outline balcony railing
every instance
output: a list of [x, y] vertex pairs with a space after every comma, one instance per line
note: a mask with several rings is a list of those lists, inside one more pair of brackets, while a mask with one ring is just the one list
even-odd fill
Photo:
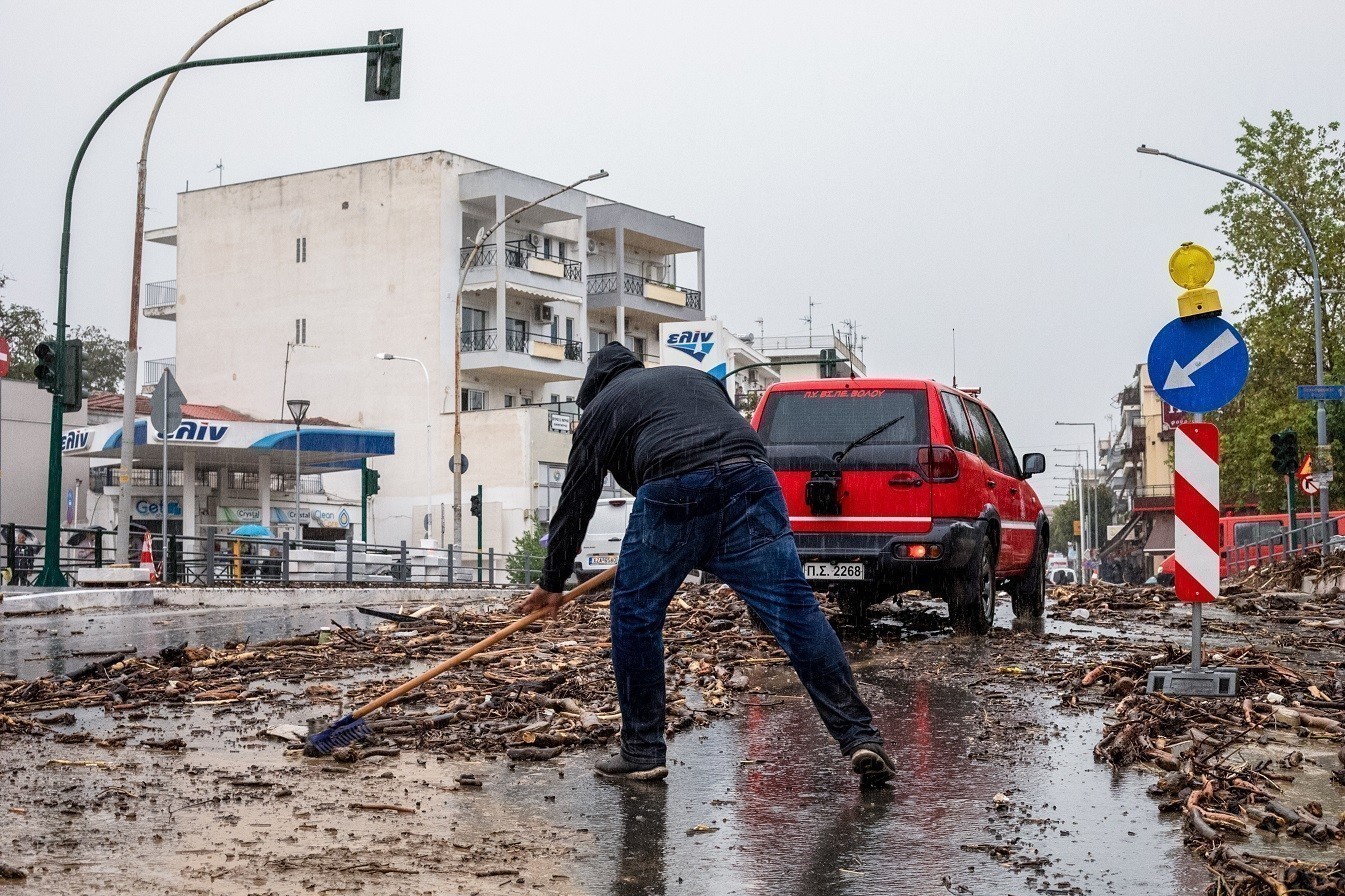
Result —
[[[562, 265], [564, 278], [574, 282], [582, 282], [582, 264], [577, 260], [549, 256], [524, 241], [516, 241], [506, 244], [505, 253], [505, 263], [507, 267], [519, 269], [529, 269], [528, 258], [534, 258]], [[495, 266], [498, 255], [497, 247], [484, 245], [472, 261], [472, 268]], [[466, 266], [472, 252], [472, 247], [464, 247], [460, 253], [460, 266]]]
[[[638, 275], [628, 273], [621, 275], [623, 294], [644, 297], [646, 283], [667, 289], [680, 291], [685, 297], [685, 307], [695, 310], [703, 310], [702, 293], [698, 290], [693, 290], [673, 284], [642, 277]], [[613, 273], [590, 275], [587, 279], [587, 294], [592, 295], [599, 295], [615, 291], [619, 274]]]
[[177, 295], [176, 280], [146, 283], [145, 307], [153, 307], [175, 305], [177, 301]]
[[[530, 333], [514, 330], [509, 330], [504, 333], [504, 347], [506, 351], [521, 353], [530, 353], [530, 342], [536, 342], [562, 346], [565, 360], [579, 361], [583, 359], [583, 342], [554, 337], [549, 333]], [[499, 333], [495, 328], [485, 329], [464, 330], [461, 334], [461, 350], [465, 352], [495, 351], [499, 346]]]
[[165, 370], [168, 370], [176, 374], [175, 358], [165, 358], [167, 359], [147, 360], [145, 363], [145, 373], [144, 384], [157, 383]]

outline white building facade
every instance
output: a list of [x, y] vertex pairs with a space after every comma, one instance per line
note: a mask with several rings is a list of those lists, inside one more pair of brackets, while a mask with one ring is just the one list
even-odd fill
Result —
[[[224, 405], [261, 419], [284, 419], [286, 399], [308, 399], [313, 414], [356, 427], [395, 431], [398, 453], [368, 463], [380, 473], [380, 493], [370, 499], [370, 542], [452, 538], [452, 436], [454, 411], [462, 412], [463, 447], [470, 464], [463, 478], [464, 549], [476, 548], [476, 520], [468, 514], [468, 497], [483, 489], [482, 546], [505, 552], [534, 519], [546, 520], [563, 477], [575, 412], [572, 402], [591, 353], [610, 340], [624, 343], [651, 364], [660, 363], [659, 325], [704, 319], [704, 231], [696, 225], [572, 190], [521, 213], [521, 208], [558, 189], [560, 185], [447, 152], [438, 151], [178, 194], [178, 225], [148, 234], [149, 240], [177, 247], [177, 283], [158, 285], [146, 316], [176, 321], [175, 374], [189, 400]], [[464, 272], [460, 344], [454, 345], [455, 294], [476, 233], [506, 219]], [[325, 475], [327, 491], [359, 500], [359, 473]], [[454, 395], [454, 354], [461, 357], [461, 388]], [[374, 356], [385, 353], [422, 362], [384, 361]]]

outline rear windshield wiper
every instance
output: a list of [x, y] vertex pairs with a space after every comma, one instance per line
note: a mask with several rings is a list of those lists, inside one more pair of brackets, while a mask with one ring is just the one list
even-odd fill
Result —
[[905, 419], [905, 415], [903, 414], [881, 425], [850, 443], [845, 449], [833, 455], [833, 461], [839, 465], [845, 456], [854, 448], [864, 444], [881, 434], [892, 426]]

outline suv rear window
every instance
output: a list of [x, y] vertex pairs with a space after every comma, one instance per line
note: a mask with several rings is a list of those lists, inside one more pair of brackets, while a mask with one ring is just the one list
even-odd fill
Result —
[[976, 453], [976, 446], [972, 431], [960, 398], [950, 392], [942, 392], [940, 395], [954, 445], [958, 449], [974, 454]]
[[870, 445], [929, 445], [929, 430], [926, 392], [922, 390], [853, 388], [778, 392], [771, 397], [763, 413], [759, 433], [764, 443], [778, 445], [823, 445], [839, 449], [895, 418], [902, 418], [866, 443]]

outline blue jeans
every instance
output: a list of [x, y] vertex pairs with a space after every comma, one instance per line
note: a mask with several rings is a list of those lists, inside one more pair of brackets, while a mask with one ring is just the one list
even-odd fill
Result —
[[763, 621], [786, 654], [830, 733], [847, 756], [858, 744], [882, 741], [860, 696], [843, 649], [803, 575], [778, 482], [768, 464], [756, 462], [695, 471], [649, 482], [639, 489], [622, 547], [611, 603], [612, 658], [622, 716], [622, 756], [638, 764], [665, 763], [665, 681], [663, 631], [667, 607], [678, 586], [693, 568], [708, 570], [728, 584]]

